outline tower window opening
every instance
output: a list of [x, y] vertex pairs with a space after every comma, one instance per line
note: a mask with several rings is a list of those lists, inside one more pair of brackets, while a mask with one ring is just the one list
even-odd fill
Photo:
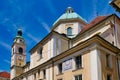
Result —
[[19, 50], [19, 54], [22, 54], [23, 52], [23, 50], [20, 46]]
[[67, 35], [70, 36], [72, 35], [72, 29], [73, 28], [69, 27], [67, 29]]
[[19, 66], [21, 66], [21, 63], [19, 63]]

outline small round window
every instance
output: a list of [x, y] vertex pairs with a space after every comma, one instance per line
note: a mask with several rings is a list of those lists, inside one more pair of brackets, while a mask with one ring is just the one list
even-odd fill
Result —
[[20, 47], [19, 49], [19, 53], [22, 54], [23, 52], [23, 48]]

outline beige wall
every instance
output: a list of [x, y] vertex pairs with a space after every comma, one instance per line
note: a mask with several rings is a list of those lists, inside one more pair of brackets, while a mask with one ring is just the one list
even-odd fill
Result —
[[[74, 76], [82, 74], [83, 78], [83, 80], [90, 80], [90, 75], [91, 77], [90, 70], [90, 56], [89, 52], [84, 53], [84, 54], [80, 52], [77, 52], [73, 54], [68, 56], [67, 57], [60, 60], [56, 62], [55, 61], [54, 72], [54, 80], [61, 79], [62, 78], [64, 80], [74, 80]], [[70, 58], [72, 58], [72, 69], [64, 71], [63, 70], [63, 74], [58, 74], [58, 64], [62, 62], [65, 62], [63, 61]], [[77, 57], [78, 55], [82, 55], [82, 58], [83, 68], [76, 70], [75, 67], [75, 60], [74, 60], [76, 55]]]
[[[106, 80], [107, 78], [107, 74], [111, 75], [112, 76], [112, 80], [118, 80], [118, 76], [117, 65], [117, 59], [115, 55], [108, 53], [104, 51], [101, 51], [101, 55], [102, 69], [102, 80]], [[110, 68], [111, 67], [107, 67], [106, 62], [106, 54], [110, 54], [112, 58], [112, 63], [111, 61], [112, 67]]]
[[11, 79], [7, 78], [0, 77], [0, 80], [9, 80]]
[[110, 25], [105, 25], [107, 26], [102, 25], [101, 27], [99, 26], [98, 28], [91, 31], [89, 31], [81, 36], [81, 37], [77, 39], [73, 42], [73, 46], [77, 45], [78, 44], [83, 41], [87, 40], [88, 39], [96, 34], [101, 33], [101, 34], [106, 31], [106, 30], [110, 28]]
[[[78, 44], [83, 41], [84, 41], [97, 34], [101, 35], [101, 37], [102, 37], [107, 40], [107, 41], [111, 43], [114, 42], [115, 44], [114, 39], [114, 37], [113, 32], [114, 34], [113, 30], [113, 26], [111, 26], [111, 24], [110, 20], [107, 20], [107, 21], [96, 26], [96, 28], [94, 28], [81, 35], [80, 37], [73, 41], [73, 46], [77, 45]], [[113, 20], [112, 18], [111, 20]]]
[[42, 45], [43, 49], [42, 54], [43, 52], [43, 57], [40, 59], [39, 53], [41, 46], [35, 50], [35, 52], [31, 54], [31, 63], [30, 68], [33, 68], [43, 63], [48, 60], [48, 54], [47, 56], [48, 52], [48, 43], [46, 43]]
[[66, 23], [62, 23], [54, 29], [56, 31], [61, 34], [63, 34], [61, 33], [67, 34], [67, 28], [70, 27], [71, 27], [73, 31], [72, 32], [75, 37], [81, 30], [85, 25], [81, 22], [82, 23], [78, 22], [68, 22], [70, 23], [66, 22]]
[[[33, 68], [45, 62], [53, 57], [57, 56], [59, 54], [68, 49], [68, 40], [63, 38], [58, 35], [54, 35], [44, 43], [37, 48], [36, 49], [31, 55], [31, 61], [30, 68]], [[42, 46], [43, 48], [43, 56], [40, 60], [39, 57], [39, 51]]]
[[117, 45], [120, 49], [120, 20], [116, 18], [116, 26], [115, 24], [116, 31], [117, 35], [116, 33], [117, 39]]
[[[97, 76], [100, 76], [101, 74], [101, 78], [102, 80], [106, 80], [107, 74], [111, 74], [113, 79], [116, 80], [118, 80], [117, 66], [116, 62], [117, 64], [116, 55], [112, 52], [110, 51], [106, 48], [101, 47], [101, 46], [96, 44], [96, 45], [91, 45], [83, 49], [73, 53], [71, 55], [67, 55], [67, 56], [60, 59], [54, 62], [54, 66], [51, 65], [53, 64], [46, 65], [46, 66], [39, 69], [40, 70], [40, 74], [38, 78], [38, 70], [33, 71], [31, 74], [29, 74], [29, 80], [34, 80], [34, 74], [36, 74], [36, 78], [37, 80], [39, 79], [43, 79], [43, 72], [42, 72], [44, 68], [46, 71], [46, 79], [43, 80], [55, 80], [63, 78], [61, 79], [65, 80], [74, 80], [74, 76], [83, 74], [82, 75], [83, 80], [92, 80], [91, 76], [95, 77], [93, 76], [97, 77], [96, 76], [92, 74], [95, 70], [94, 66], [95, 66], [102, 69], [97, 70], [97, 71], [101, 70], [101, 73], [99, 72], [97, 72]], [[72, 60], [72, 68], [68, 70], [64, 71], [62, 71], [62, 74], [58, 74], [58, 64], [62, 62], [63, 64], [64, 62], [64, 61], [69, 59], [71, 58]], [[76, 70], [75, 65], [75, 57], [79, 55], [82, 55], [82, 68]], [[112, 67], [110, 68], [106, 67], [106, 54], [110, 54], [112, 57], [110, 61], [111, 61]], [[90, 64], [95, 62], [93, 61], [92, 63], [91, 57], [92, 58], [99, 58], [95, 60], [99, 60], [99, 64], [98, 61], [94, 61], [96, 62], [95, 65]], [[98, 66], [98, 64], [101, 66], [101, 67]], [[23, 79], [26, 80], [26, 77]], [[94, 56], [97, 55], [97, 57]], [[26, 75], [27, 76], [28, 78], [28, 75]], [[100, 79], [96, 79], [99, 80], [100, 80]], [[97, 47], [95, 46], [97, 45]], [[91, 68], [92, 66], [93, 68]], [[93, 69], [93, 71], [91, 70]]]
[[[119, 38], [120, 32], [120, 20], [117, 18], [114, 19], [114, 16], [104, 22], [99, 24], [100, 25], [95, 26], [97, 27], [90, 30], [86, 33], [82, 34], [79, 38], [73, 41], [73, 46], [77, 45], [79, 43], [88, 39], [96, 34], [98, 34], [106, 40], [111, 43], [115, 45], [118, 45], [116, 46], [120, 48], [120, 36]], [[113, 24], [115, 23], [115, 25]], [[114, 21], [115, 19], [115, 22]]]

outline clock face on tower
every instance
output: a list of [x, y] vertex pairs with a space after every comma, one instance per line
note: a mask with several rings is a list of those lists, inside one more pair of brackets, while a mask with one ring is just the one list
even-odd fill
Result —
[[20, 47], [18, 50], [19, 54], [23, 54], [23, 48]]
[[19, 55], [18, 58], [18, 60], [22, 60], [20, 61], [24, 60], [23, 56]]

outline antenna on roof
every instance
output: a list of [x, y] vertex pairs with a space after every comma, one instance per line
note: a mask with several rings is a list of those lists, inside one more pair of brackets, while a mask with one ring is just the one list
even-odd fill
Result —
[[97, 18], [99, 15], [98, 10], [96, 13]]
[[96, 10], [96, 17], [100, 16], [99, 15], [99, 12]]

